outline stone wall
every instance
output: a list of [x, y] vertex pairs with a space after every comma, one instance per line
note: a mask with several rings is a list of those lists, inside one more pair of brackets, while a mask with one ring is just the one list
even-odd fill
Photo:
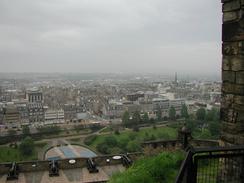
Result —
[[[49, 169], [49, 165], [50, 161], [32, 161], [28, 162], [17, 162], [18, 167], [20, 172], [25, 172], [44, 171], [48, 171]], [[74, 164], [70, 164], [69, 161], [71, 159], [64, 159], [58, 160], [59, 168], [62, 169], [68, 169], [83, 168], [87, 166], [87, 158], [72, 158], [76, 160], [76, 163]], [[109, 155], [107, 156], [100, 156], [93, 158], [94, 162], [99, 166], [114, 165], [123, 164], [122, 159], [116, 160], [112, 159], [114, 155]], [[1, 164], [0, 165], [0, 175], [5, 174], [7, 174], [11, 166], [11, 163], [3, 163]], [[134, 161], [139, 158], [144, 154], [141, 153], [131, 153], [127, 156], [133, 161]], [[107, 159], [109, 159], [110, 160], [108, 164]]]
[[222, 100], [221, 109], [222, 131], [221, 140], [222, 138], [222, 145], [239, 144], [244, 144], [244, 0], [222, 0], [223, 6], [223, 15], [222, 38], [223, 43], [222, 48], [222, 52], [223, 56], [222, 61]]

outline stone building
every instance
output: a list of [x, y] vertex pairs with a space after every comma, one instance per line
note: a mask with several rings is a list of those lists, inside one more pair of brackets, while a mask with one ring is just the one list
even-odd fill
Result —
[[128, 94], [126, 97], [127, 100], [132, 101], [136, 101], [140, 98], [144, 98], [145, 95], [144, 92], [142, 92], [138, 91], [138, 92], [132, 94]]
[[36, 89], [30, 89], [32, 90], [28, 90], [26, 94], [26, 97], [30, 103], [43, 103], [43, 95], [41, 91]]
[[27, 104], [17, 104], [16, 106], [18, 111], [20, 115], [20, 120], [22, 124], [26, 124], [29, 123], [29, 114]]
[[0, 107], [0, 124], [3, 124], [4, 112], [2, 107]]
[[222, 98], [221, 109], [222, 131], [222, 145], [239, 144], [244, 144], [244, 10], [244, 0], [222, 0], [223, 5], [223, 9], [222, 42], [223, 40], [222, 49], [223, 58], [222, 63]]
[[62, 110], [46, 110], [44, 116], [45, 114], [45, 122], [60, 123], [64, 122], [64, 111]]
[[176, 115], [181, 115], [182, 104], [183, 106], [185, 104], [185, 100], [181, 99], [173, 99], [175, 100], [170, 100], [170, 107], [174, 107], [176, 111]]
[[63, 109], [64, 111], [64, 119], [66, 122], [71, 121], [76, 119], [77, 113], [85, 112], [84, 111], [84, 110], [83, 106], [75, 104], [65, 104]]
[[30, 103], [27, 105], [29, 116], [29, 121], [30, 123], [37, 122], [44, 122], [44, 108], [42, 103]]
[[20, 115], [16, 106], [12, 104], [7, 105], [4, 109], [4, 122], [6, 126], [11, 127], [16, 127], [20, 126]]

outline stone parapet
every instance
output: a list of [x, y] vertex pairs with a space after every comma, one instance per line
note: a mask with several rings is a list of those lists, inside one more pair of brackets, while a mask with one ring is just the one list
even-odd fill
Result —
[[223, 15], [222, 38], [223, 43], [222, 46], [222, 52], [223, 56], [222, 63], [222, 100], [221, 107], [222, 133], [221, 138], [223, 142], [222, 145], [240, 144], [244, 144], [244, 83], [244, 0], [222, 0], [223, 5], [222, 7]]

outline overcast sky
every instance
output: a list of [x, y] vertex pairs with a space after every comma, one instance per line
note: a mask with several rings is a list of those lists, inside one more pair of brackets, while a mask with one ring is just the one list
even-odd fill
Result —
[[140, 73], [168, 73], [176, 71], [182, 73], [220, 74], [221, 62], [221, 4], [219, 0], [0, 0], [0, 72], [85, 72], [96, 73], [116, 72], [129, 73], [133, 72]]

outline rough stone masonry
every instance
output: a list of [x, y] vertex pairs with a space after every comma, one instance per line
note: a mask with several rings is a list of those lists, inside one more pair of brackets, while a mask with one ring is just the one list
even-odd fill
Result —
[[221, 112], [222, 130], [221, 141], [222, 145], [229, 145], [234, 144], [239, 145], [244, 144], [244, 0], [222, 0], [223, 5], [222, 9], [223, 13], [222, 38], [223, 43], [222, 46], [222, 56], [223, 54], [222, 63], [222, 95]]

